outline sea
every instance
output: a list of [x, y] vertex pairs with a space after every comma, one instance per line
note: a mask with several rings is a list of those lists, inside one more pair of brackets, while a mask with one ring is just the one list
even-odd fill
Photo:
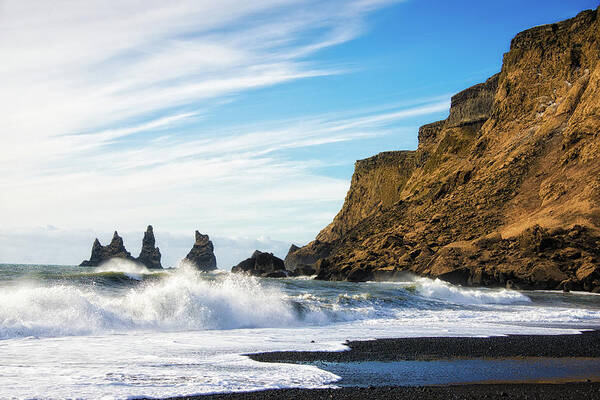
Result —
[[[321, 388], [339, 385], [340, 375], [314, 364], [277, 364], [256, 362], [245, 356], [250, 353], [272, 351], [345, 351], [347, 341], [381, 338], [435, 336], [492, 336], [512, 334], [567, 334], [600, 327], [600, 296], [590, 293], [470, 288], [464, 288], [437, 280], [408, 276], [399, 281], [354, 283], [317, 281], [309, 278], [265, 279], [224, 272], [202, 273], [187, 266], [162, 270], [149, 270], [124, 261], [115, 261], [98, 267], [0, 264], [0, 398], [152, 398], [209, 393], [222, 393], [277, 388]], [[413, 384], [408, 378], [403, 384]]]

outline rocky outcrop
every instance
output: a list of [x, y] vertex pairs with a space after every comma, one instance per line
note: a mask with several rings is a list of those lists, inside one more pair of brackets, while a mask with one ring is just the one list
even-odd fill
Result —
[[493, 107], [494, 97], [498, 87], [499, 73], [490, 78], [484, 83], [479, 84], [465, 90], [451, 97], [451, 106], [448, 118], [443, 122], [446, 127], [460, 126], [486, 121], [490, 116]]
[[315, 264], [318, 260], [329, 256], [330, 250], [328, 246], [318, 241], [313, 241], [310, 246], [306, 246], [302, 248], [292, 244], [284, 260], [285, 269], [293, 276], [311, 276], [316, 274]]
[[263, 252], [256, 250], [251, 257], [243, 261], [231, 269], [231, 273], [244, 273], [255, 276], [277, 278], [287, 277], [284, 261], [270, 253]]
[[117, 231], [115, 231], [112, 239], [109, 245], [103, 247], [97, 238], [96, 238], [93, 244], [90, 259], [82, 262], [79, 266], [96, 266], [112, 258], [122, 258], [134, 262], [137, 260], [124, 248], [123, 239], [119, 236]]
[[149, 225], [144, 235], [142, 243], [142, 248], [140, 254], [136, 260], [148, 268], [153, 269], [162, 269], [161, 260], [161, 254], [159, 248], [155, 246], [155, 239], [152, 226]]
[[192, 265], [198, 269], [198, 270], [207, 272], [217, 269], [216, 257], [215, 257], [213, 244], [210, 240], [208, 235], [204, 235], [196, 231], [195, 234], [195, 242], [192, 248], [183, 261]]
[[388, 152], [357, 162], [349, 191], [342, 208], [331, 224], [322, 230], [315, 241], [288, 254], [290, 265], [309, 264], [314, 266], [319, 279], [350, 280], [391, 279], [407, 271], [425, 276], [438, 277], [466, 285], [490, 285], [531, 288], [600, 290], [600, 55], [600, 22], [599, 9], [581, 12], [577, 17], [555, 24], [537, 27], [518, 34], [511, 43], [510, 51], [505, 54], [501, 71], [486, 81], [453, 96], [448, 119], [421, 127], [417, 151]]
[[[400, 200], [401, 193], [415, 167], [415, 161], [414, 152], [406, 151], [399, 152], [385, 152], [364, 160], [357, 161], [351, 183], [351, 187], [346, 197], [344, 206], [335, 218], [333, 222], [319, 233], [316, 240], [321, 243], [330, 243], [343, 237], [362, 220], [391, 206]], [[320, 249], [325, 246], [314, 246]]]

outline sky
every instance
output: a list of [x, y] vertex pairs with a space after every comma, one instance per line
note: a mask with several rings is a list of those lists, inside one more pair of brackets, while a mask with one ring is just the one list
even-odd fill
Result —
[[175, 266], [192, 246], [195, 230], [211, 235], [220, 268], [227, 269], [260, 248], [283, 257], [291, 243], [306, 244], [333, 218], [342, 205], [356, 161], [382, 151], [416, 149], [418, 126], [447, 117], [451, 95], [496, 74], [513, 35], [527, 28], [575, 16], [581, 10], [598, 7], [598, 0], [545, 0], [506, 0], [499, 2], [472, 0], [358, 0], [336, 1], [290, 0], [220, 1], [96, 0], [0, 0], [0, 189], [0, 263], [77, 264], [88, 257], [95, 236], [106, 245], [115, 229], [122, 235], [126, 246], [136, 257], [146, 225], [152, 224], [165, 266]]

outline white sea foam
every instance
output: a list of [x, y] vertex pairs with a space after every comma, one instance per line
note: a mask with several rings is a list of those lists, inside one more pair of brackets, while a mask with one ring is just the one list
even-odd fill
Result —
[[160, 270], [151, 270], [142, 265], [129, 260], [118, 258], [113, 258], [104, 262], [94, 269], [94, 273], [113, 272], [122, 273], [132, 279], [139, 280], [143, 279], [143, 275], [149, 275], [163, 272]]
[[[275, 282], [266, 283], [256, 278], [232, 274], [206, 275], [189, 268], [181, 268], [165, 274], [161, 279], [146, 281], [117, 294], [98, 290], [92, 285], [36, 285], [31, 282], [25, 285], [7, 287], [0, 291], [0, 338], [68, 336], [137, 331], [221, 330], [226, 329], [296, 327], [366, 320], [379, 320], [389, 318], [425, 319], [431, 310], [438, 319], [440, 315], [460, 318], [479, 318], [502, 321], [540, 323], [551, 320], [557, 323], [595, 321], [599, 316], [598, 311], [578, 308], [553, 308], [549, 311], [538, 312], [543, 308], [527, 306], [521, 310], [515, 307], [528, 305], [532, 300], [517, 291], [461, 288], [438, 280], [421, 278], [412, 284], [413, 298], [405, 291], [397, 294], [385, 292], [380, 298], [376, 291], [379, 284], [370, 284], [360, 293], [339, 293], [329, 297], [298, 291], [293, 295], [286, 293]], [[498, 308], [499, 314], [489, 315], [466, 310], [461, 314], [451, 314], [443, 304], [497, 307], [512, 305], [512, 309]], [[441, 302], [439, 306], [420, 306], [419, 297]], [[99, 273], [108, 271], [98, 268]]]
[[276, 287], [262, 285], [256, 278], [228, 274], [224, 279], [206, 280], [198, 277], [197, 272], [187, 269], [182, 269], [158, 281], [150, 282], [128, 290], [124, 295], [105, 294], [91, 287], [81, 287], [69, 285], [41, 286], [28, 285], [3, 289], [0, 296], [0, 338], [32, 336], [51, 336], [93, 334], [129, 330], [190, 330], [274, 327], [296, 325], [303, 323], [321, 323], [327, 321], [327, 317], [316, 309], [301, 315]]
[[[28, 282], [1, 287], [0, 293], [0, 355], [2, 396], [18, 398], [97, 398], [158, 397], [285, 387], [321, 387], [336, 384], [337, 376], [309, 365], [256, 363], [241, 355], [253, 352], [287, 350], [319, 350], [342, 351], [344, 341], [391, 337], [439, 336], [483, 336], [509, 334], [556, 334], [578, 332], [573, 327], [600, 324], [600, 309], [591, 307], [543, 306], [515, 291], [459, 288], [443, 282], [419, 279], [409, 284], [375, 283], [357, 284], [266, 280], [229, 274], [203, 274], [184, 266], [151, 278], [144, 273], [142, 282], [122, 282], [105, 272], [132, 273], [122, 270], [96, 271], [100, 284], [90, 283], [90, 275], [68, 272], [66, 281]], [[543, 301], [547, 301], [564, 294], [546, 293]]]

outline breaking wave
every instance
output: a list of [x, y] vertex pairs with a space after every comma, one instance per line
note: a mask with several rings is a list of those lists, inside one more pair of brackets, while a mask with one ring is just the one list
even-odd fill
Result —
[[[64, 284], [49, 286], [37, 286], [30, 284], [5, 289], [0, 294], [0, 338], [36, 336], [51, 336], [80, 335], [127, 330], [198, 330], [290, 326], [302, 322], [320, 322], [324, 317], [318, 314], [305, 313], [301, 316], [277, 288], [261, 285], [256, 278], [231, 275], [226, 275], [224, 279], [203, 280], [195, 270], [183, 269], [173, 273], [158, 281], [148, 281], [119, 295], [105, 294], [90, 286]], [[112, 273], [97, 271], [98, 275]]]
[[116, 263], [80, 272], [76, 270], [51, 279], [28, 280], [4, 286], [0, 292], [0, 338], [84, 335], [130, 331], [158, 331], [213, 330], [244, 328], [270, 328], [328, 324], [340, 322], [374, 319], [396, 319], [416, 315], [420, 312], [442, 312], [461, 306], [528, 305], [532, 300], [517, 291], [461, 288], [438, 280], [419, 278], [413, 282], [400, 285], [367, 283], [350, 285], [297, 280], [273, 281], [227, 273], [205, 274], [184, 266], [172, 270], [152, 271], [134, 264]]
[[416, 290], [421, 296], [444, 301], [456, 304], [475, 305], [492, 304], [501, 304], [505, 305], [509, 304], [530, 303], [531, 301], [527, 296], [517, 291], [504, 289], [498, 290], [464, 288], [444, 282], [438, 279], [434, 280], [423, 278], [419, 278], [416, 282], [418, 283]]

